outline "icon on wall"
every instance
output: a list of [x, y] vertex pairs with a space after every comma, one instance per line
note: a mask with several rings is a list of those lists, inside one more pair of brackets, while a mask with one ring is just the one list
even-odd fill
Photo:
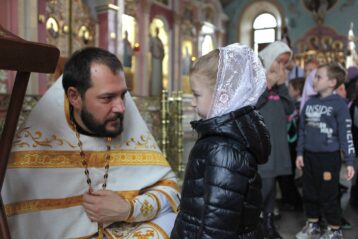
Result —
[[54, 38], [57, 38], [59, 35], [59, 27], [58, 23], [56, 19], [52, 17], [49, 17], [46, 22], [46, 29], [50, 36]]
[[86, 44], [88, 44], [91, 40], [92, 42], [92, 36], [87, 26], [83, 25], [82, 25], [79, 30], [78, 33], [78, 37]]

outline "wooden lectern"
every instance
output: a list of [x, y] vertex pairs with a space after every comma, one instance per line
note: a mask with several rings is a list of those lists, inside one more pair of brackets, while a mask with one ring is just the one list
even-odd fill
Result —
[[[59, 51], [56, 47], [48, 45], [26, 41], [6, 30], [0, 25], [0, 69], [17, 71], [16, 77], [7, 112], [4, 127], [0, 141], [0, 192], [2, 187], [13, 140], [26, 91], [27, 86], [31, 72], [46, 73], [54, 73], [59, 55]], [[10, 235], [3, 203], [0, 196], [0, 238], [5, 239], [10, 238]]]

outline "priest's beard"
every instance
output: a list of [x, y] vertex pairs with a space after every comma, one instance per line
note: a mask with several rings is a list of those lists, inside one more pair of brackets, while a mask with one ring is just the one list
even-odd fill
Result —
[[[121, 134], [123, 130], [123, 114], [121, 113], [115, 113], [115, 115], [111, 117], [106, 119], [104, 122], [100, 122], [96, 121], [92, 113], [91, 113], [87, 110], [85, 106], [83, 106], [80, 115], [82, 121], [89, 130], [95, 135], [101, 137], [113, 137], [117, 136]], [[107, 124], [112, 122], [113, 121], [118, 121], [118, 123], [115, 128], [115, 129], [111, 130], [107, 130], [106, 127]]]

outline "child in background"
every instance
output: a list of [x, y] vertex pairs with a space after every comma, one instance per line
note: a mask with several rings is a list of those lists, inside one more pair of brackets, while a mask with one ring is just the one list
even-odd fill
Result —
[[288, 135], [288, 139], [290, 148], [291, 157], [293, 160], [293, 165], [295, 165], [296, 155], [296, 148], [298, 136], [299, 114], [300, 114], [299, 110], [300, 110], [301, 97], [303, 90], [305, 79], [304, 77], [299, 77], [293, 79], [288, 82], [288, 88], [289, 94], [293, 100], [295, 105], [295, 109], [293, 113], [289, 116]]
[[299, 110], [299, 106], [303, 89], [305, 82], [305, 78], [303, 77], [299, 77], [293, 79], [288, 82], [288, 86], [289, 94], [294, 101], [295, 103], [295, 110]]
[[[341, 151], [343, 152], [344, 158], [347, 168], [346, 180], [351, 180], [354, 175], [353, 163], [355, 154], [351, 132], [351, 121], [346, 103], [339, 95], [333, 93], [345, 80], [346, 76], [346, 72], [342, 66], [336, 63], [320, 66], [317, 71], [313, 84], [314, 89], [318, 94], [312, 97], [308, 100], [303, 108], [300, 119], [299, 138], [297, 146], [297, 154], [296, 165], [298, 169], [303, 169], [303, 195], [307, 222], [305, 226], [296, 236], [297, 239], [313, 238], [332, 239], [341, 239], [343, 236], [340, 226], [341, 213], [339, 193], [339, 175], [341, 164]], [[328, 228], [322, 236], [319, 224], [320, 211], [321, 209], [328, 224]]]
[[289, 116], [287, 129], [288, 135], [288, 139], [290, 155], [292, 166], [292, 174], [290, 175], [280, 176], [278, 181], [282, 191], [281, 210], [293, 210], [302, 211], [302, 199], [300, 194], [295, 183], [295, 170], [296, 172], [295, 162], [297, 154], [296, 153], [296, 149], [298, 136], [299, 114], [300, 101], [305, 79], [304, 77], [299, 77], [288, 81], [288, 90], [289, 94], [293, 100], [295, 105], [295, 109], [293, 113]]
[[198, 134], [198, 138], [190, 153], [182, 189], [182, 196], [180, 208], [171, 236], [172, 239], [199, 239], [203, 238], [224, 239], [234, 238], [251, 239], [261, 238], [258, 233], [259, 223], [259, 216], [262, 208], [261, 179], [257, 172], [257, 165], [266, 162], [270, 151], [270, 144], [269, 135], [262, 118], [254, 107], [258, 99], [266, 87], [266, 81], [265, 72], [257, 56], [249, 47], [237, 43], [215, 50], [199, 58], [194, 64], [190, 72], [190, 82], [193, 94], [192, 105], [202, 119], [191, 123]]

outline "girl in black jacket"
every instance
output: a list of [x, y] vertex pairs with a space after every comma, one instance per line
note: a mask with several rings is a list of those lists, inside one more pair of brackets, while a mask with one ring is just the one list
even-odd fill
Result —
[[257, 230], [262, 204], [261, 191], [261, 180], [257, 172], [257, 165], [265, 163], [270, 152], [270, 142], [268, 132], [261, 116], [254, 108], [257, 100], [266, 88], [265, 72], [257, 56], [249, 47], [238, 44], [233, 44], [223, 48], [217, 49], [204, 56], [200, 57], [191, 70], [190, 75], [190, 81], [193, 93], [192, 105], [202, 119], [191, 123], [198, 134], [198, 139], [190, 154], [186, 170], [182, 191], [180, 210], [171, 235], [171, 239], [197, 239], [202, 238], [225, 239], [233, 238], [260, 239]]

